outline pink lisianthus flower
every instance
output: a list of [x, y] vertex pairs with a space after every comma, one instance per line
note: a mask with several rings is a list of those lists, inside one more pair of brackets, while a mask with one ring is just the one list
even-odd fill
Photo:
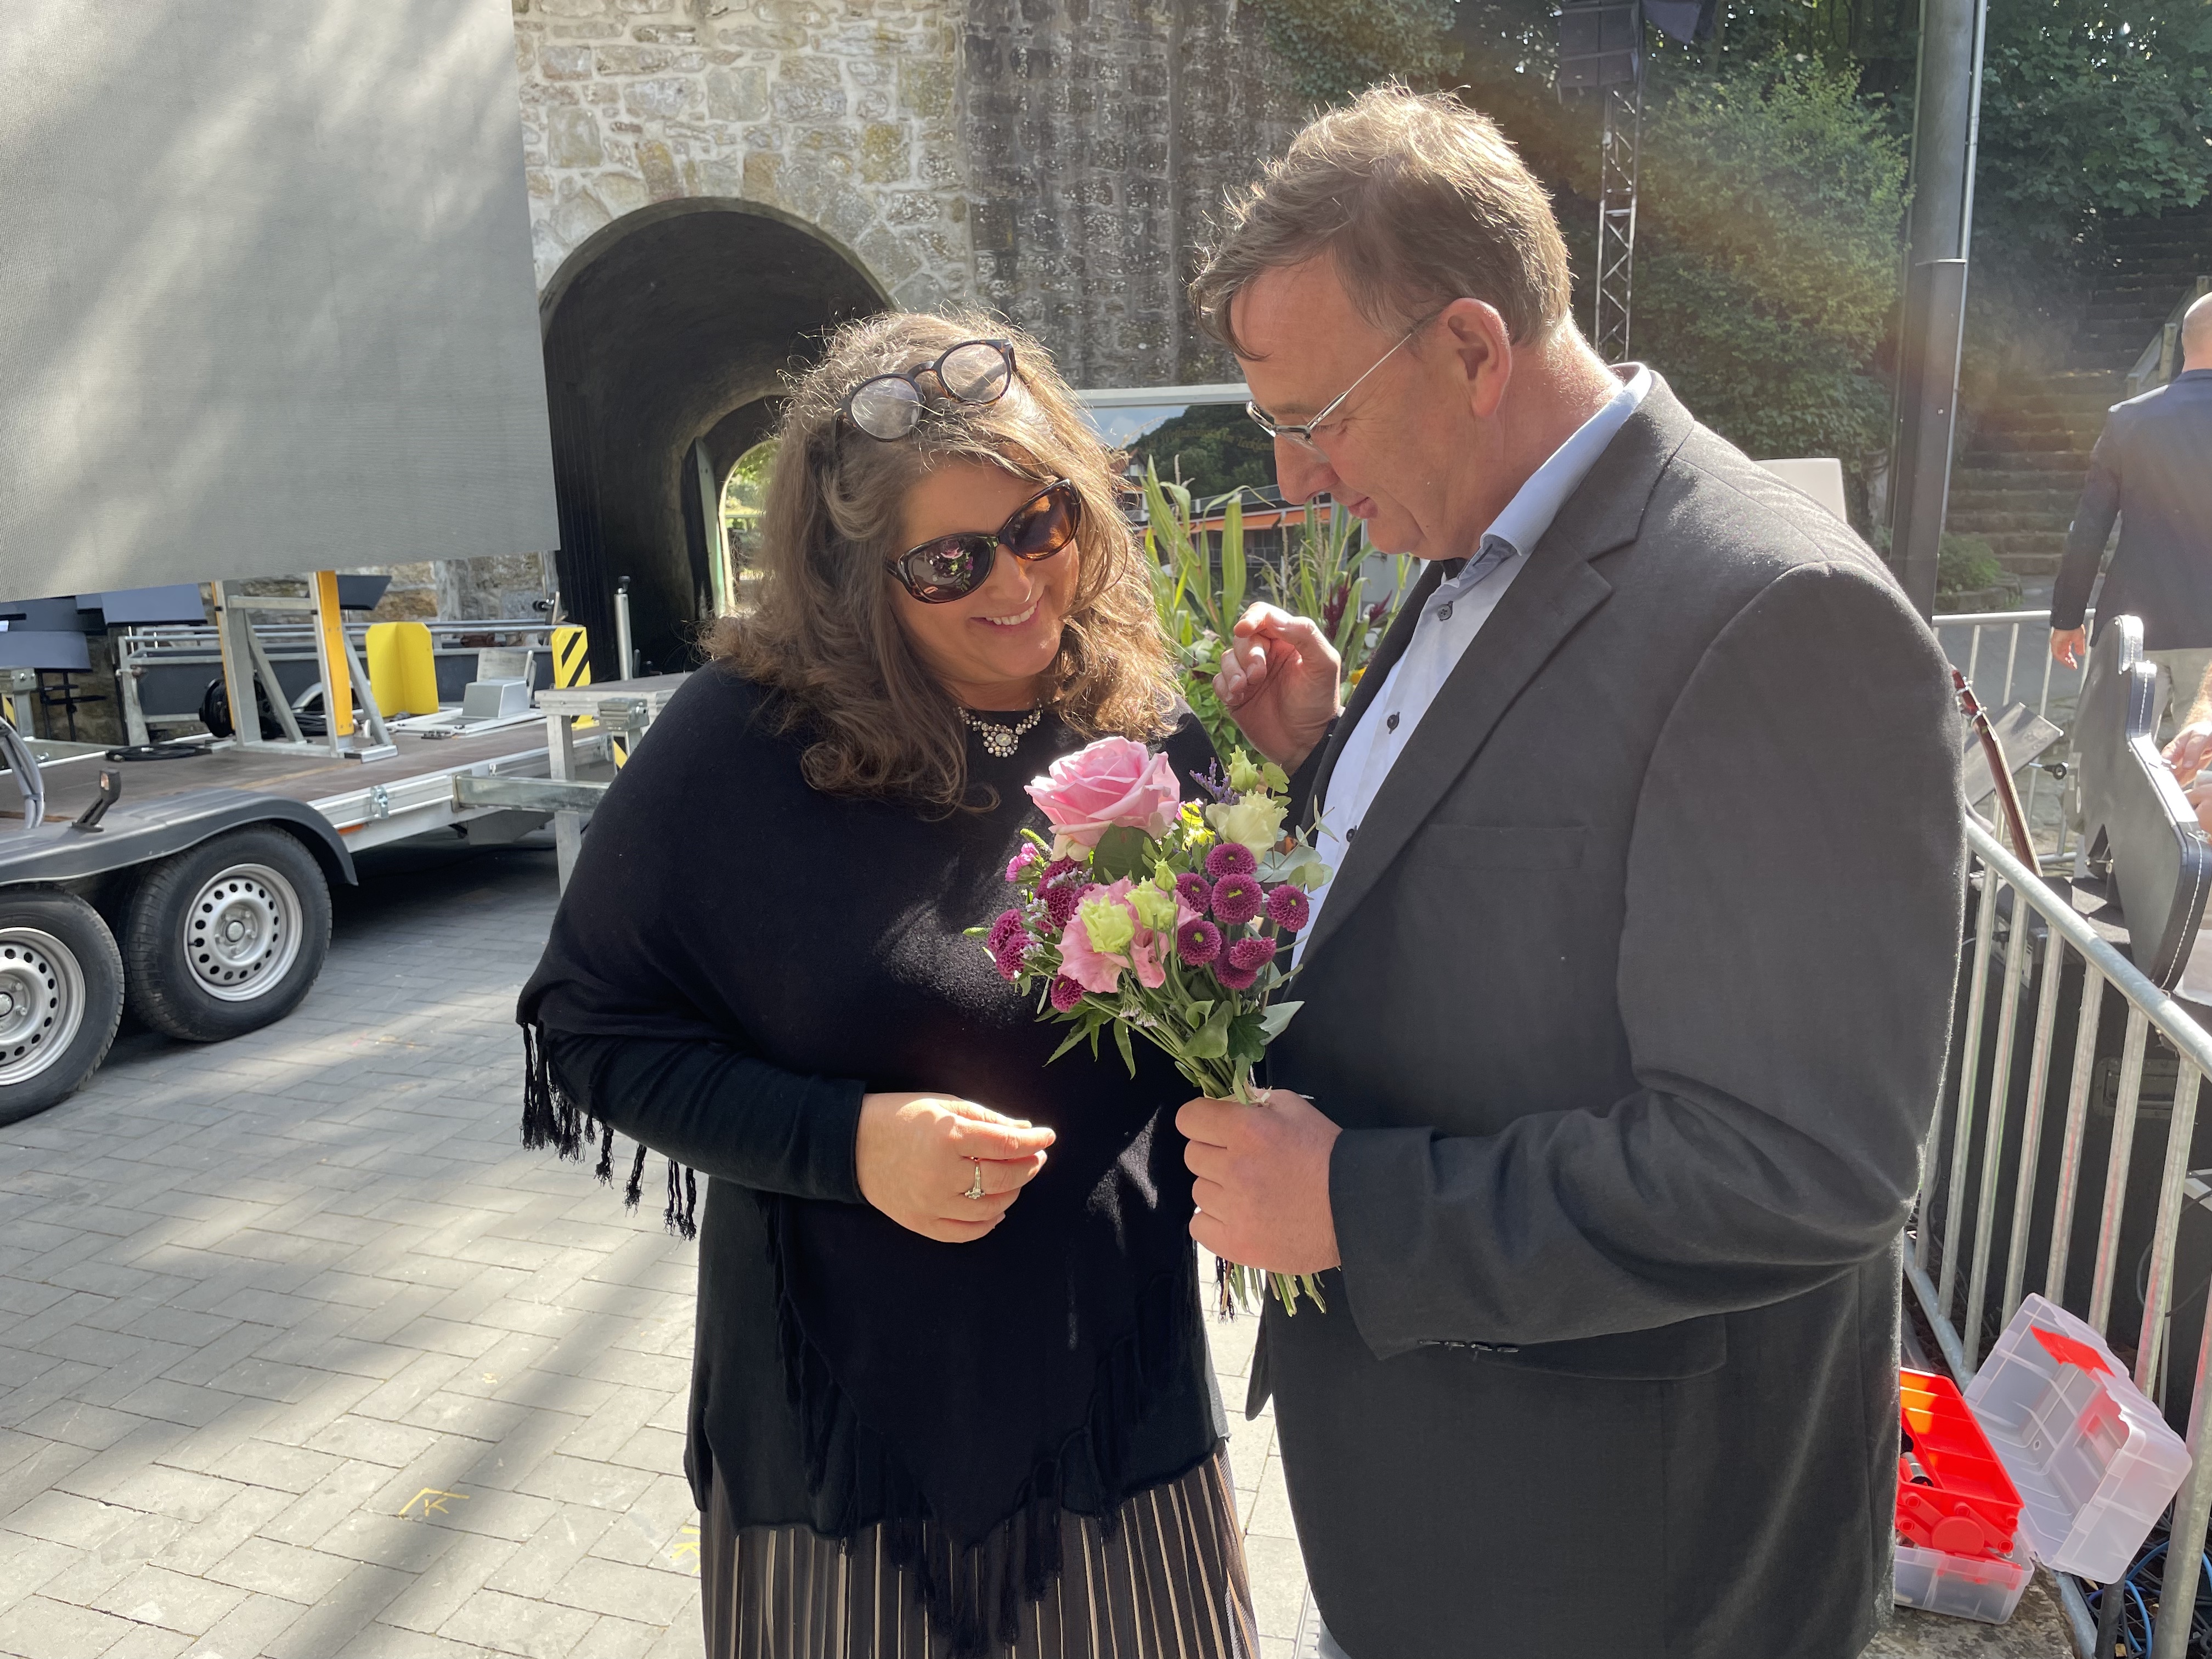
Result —
[[[1125, 877], [1109, 885], [1093, 884], [1079, 896], [1085, 903], [1103, 901], [1117, 905], [1127, 915], [1130, 931], [1127, 948], [1109, 953], [1097, 949], [1083, 915], [1075, 913], [1066, 924], [1059, 941], [1062, 974], [1090, 991], [1109, 994], [1118, 988], [1121, 971], [1133, 971], [1140, 986], [1154, 989], [1166, 982], [1165, 957], [1174, 947], [1173, 930], [1157, 930], [1145, 927], [1127, 896], [1133, 882]], [[1178, 905], [1178, 927], [1188, 914]]]
[[1046, 775], [1033, 781], [1025, 790], [1053, 825], [1054, 854], [1064, 857], [1071, 848], [1093, 848], [1109, 829], [1127, 826], [1155, 837], [1166, 834], [1181, 811], [1182, 795], [1170, 760], [1133, 740], [1110, 735], [1054, 763]]

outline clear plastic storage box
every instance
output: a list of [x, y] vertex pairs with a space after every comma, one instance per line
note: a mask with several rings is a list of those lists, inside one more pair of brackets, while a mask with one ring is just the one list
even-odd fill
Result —
[[2034, 1570], [2034, 1561], [2024, 1535], [2015, 1540], [2010, 1554], [1995, 1559], [1954, 1555], [1898, 1540], [1895, 1558], [1893, 1598], [1898, 1604], [1934, 1613], [1993, 1623], [2004, 1623], [2013, 1613]]
[[2104, 1584], [2124, 1574], [2190, 1466], [2183, 1442], [2129, 1377], [2091, 1327], [2040, 1296], [2030, 1294], [1967, 1388], [1965, 1395], [2022, 1499], [2020, 1528], [2036, 1559], [2052, 1568]]

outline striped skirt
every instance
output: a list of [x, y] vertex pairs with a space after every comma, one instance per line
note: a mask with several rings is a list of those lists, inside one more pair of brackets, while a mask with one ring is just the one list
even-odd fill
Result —
[[[1018, 1641], [990, 1649], [990, 1659], [1257, 1659], [1257, 1636], [1225, 1449], [1177, 1480], [1139, 1494], [1123, 1505], [1111, 1539], [1096, 1519], [1063, 1513], [1062, 1571], [1043, 1597], [1024, 1607]], [[849, 1547], [801, 1527], [733, 1527], [718, 1486], [701, 1522], [706, 1659], [945, 1659], [950, 1636], [933, 1626], [914, 1577], [887, 1559], [878, 1528], [866, 1528]]]

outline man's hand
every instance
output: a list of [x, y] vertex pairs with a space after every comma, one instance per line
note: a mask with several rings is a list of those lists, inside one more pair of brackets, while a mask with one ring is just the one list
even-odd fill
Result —
[[2164, 750], [2164, 757], [2173, 771], [2178, 783], [2187, 787], [2212, 760], [2212, 720], [2201, 720], [2185, 726], [2177, 732]]
[[2052, 629], [2051, 639], [2051, 655], [2055, 660], [2069, 668], [2077, 667], [2087, 648], [2087, 627], [2078, 627], [2071, 629]]
[[1178, 1111], [1177, 1126], [1187, 1138], [1186, 1163], [1194, 1176], [1194, 1194], [1199, 1210], [1189, 1228], [1194, 1240], [1220, 1257], [1254, 1268], [1296, 1274], [1313, 1273], [1340, 1265], [1328, 1189], [1330, 1153], [1340, 1130], [1303, 1097], [1287, 1090], [1265, 1091], [1255, 1105], [1202, 1098], [1189, 1101]]
[[1340, 657], [1316, 623], [1268, 605], [1255, 603], [1235, 623], [1214, 682], [1216, 690], [1243, 734], [1264, 757], [1293, 772], [1319, 743], [1339, 711]]

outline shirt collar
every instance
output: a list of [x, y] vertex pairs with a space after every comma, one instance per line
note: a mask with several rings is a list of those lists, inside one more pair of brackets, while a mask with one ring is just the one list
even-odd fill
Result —
[[[1526, 555], [1534, 550], [1565, 503], [1587, 477], [1600, 455], [1640, 404], [1654, 382], [1650, 370], [1641, 365], [1626, 365], [1634, 371], [1609, 402], [1583, 422], [1528, 478], [1490, 526], [1485, 541], [1504, 541], [1513, 554]], [[1481, 562], [1480, 556], [1468, 567]]]

